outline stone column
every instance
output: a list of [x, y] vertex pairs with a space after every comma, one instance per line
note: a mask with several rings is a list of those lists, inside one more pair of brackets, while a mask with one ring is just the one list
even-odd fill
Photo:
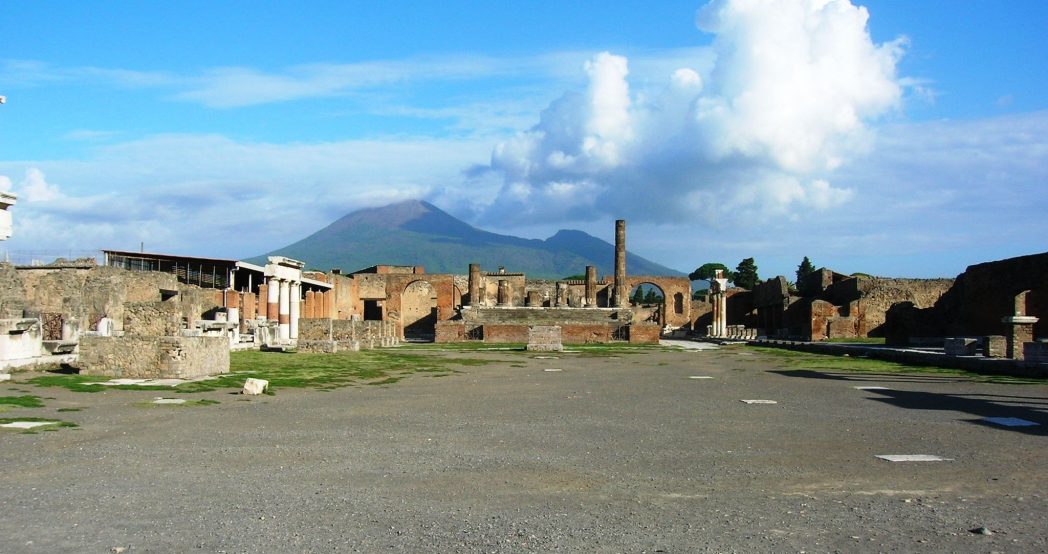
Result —
[[239, 325], [241, 321], [240, 316], [241, 294], [234, 290], [228, 290], [226, 293], [226, 303], [227, 321]]
[[268, 286], [265, 282], [263, 277], [263, 283], [260, 284], [258, 288], [258, 293], [256, 298], [255, 311], [255, 318], [268, 319], [268, 303]]
[[497, 302], [499, 306], [507, 305], [509, 300], [508, 281], [503, 279], [498, 280], [497, 298]]
[[714, 278], [711, 282], [710, 293], [710, 299], [713, 304], [712, 309], [713, 323], [712, 325], [711, 336], [718, 337], [723, 337], [727, 336], [726, 306], [726, 295], [727, 279], [723, 278], [722, 270], [716, 270]]
[[469, 264], [469, 300], [469, 305], [473, 307], [478, 307], [482, 305], [480, 281], [480, 264]]
[[324, 305], [325, 317], [329, 319], [338, 319], [338, 314], [335, 302], [336, 298], [334, 289], [330, 289], [324, 293]]
[[290, 339], [290, 285], [289, 280], [279, 280], [278, 317], [278, 323], [279, 337], [282, 341], [286, 341]]
[[279, 317], [279, 309], [280, 287], [279, 282], [276, 278], [272, 278], [267, 279], [267, 310], [266, 308], [267, 319], [271, 321], [278, 321]]
[[301, 314], [300, 308], [301, 294], [301, 283], [297, 282], [290, 283], [289, 329], [289, 338], [296, 341], [298, 337], [298, 325]]
[[310, 319], [315, 318], [315, 294], [311, 289], [305, 293], [304, 308], [304, 317]]
[[586, 266], [585, 277], [585, 301], [584, 303], [586, 307], [596, 307], [596, 266]]
[[555, 298], [554, 305], [558, 307], [563, 307], [566, 303], [566, 293], [567, 285], [562, 282], [557, 282], [555, 286]]
[[626, 255], [625, 232], [625, 220], [616, 220], [615, 247], [615, 269], [613, 286], [614, 306], [619, 308], [628, 306], [626, 286]]

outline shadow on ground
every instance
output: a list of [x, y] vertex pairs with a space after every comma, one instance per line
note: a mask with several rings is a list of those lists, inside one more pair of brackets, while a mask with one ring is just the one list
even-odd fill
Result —
[[[862, 391], [876, 395], [870, 399], [905, 409], [921, 410], [953, 411], [972, 415], [975, 419], [964, 419], [969, 423], [1004, 431], [1009, 431], [1038, 436], [1048, 436], [1048, 399], [1041, 397], [975, 393], [971, 394], [957, 394], [893, 389], [889, 388]], [[771, 372], [790, 377], [808, 378], [870, 383], [923, 383], [930, 384], [968, 381], [962, 377], [919, 375], [829, 373], [810, 370], [778, 370]], [[1039, 424], [1035, 426], [1010, 427], [984, 421], [987, 417], [1002, 418], [1017, 418]]]

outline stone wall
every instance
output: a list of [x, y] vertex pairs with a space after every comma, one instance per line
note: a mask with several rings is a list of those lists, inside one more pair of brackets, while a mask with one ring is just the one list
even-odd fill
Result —
[[659, 341], [661, 328], [657, 325], [640, 323], [630, 324], [628, 331], [628, 339], [630, 344], [657, 344]]
[[316, 341], [333, 341], [339, 349], [352, 349], [355, 345], [359, 348], [369, 349], [384, 346], [392, 346], [398, 342], [398, 331], [396, 325], [392, 322], [353, 320], [334, 320], [323, 318], [321, 319], [299, 319], [299, 344], [307, 349], [311, 347], [307, 344]]
[[1015, 296], [1021, 292], [1031, 290], [1026, 298], [1025, 315], [1037, 317], [1041, 320], [1033, 327], [1034, 338], [1048, 336], [1048, 252], [969, 266], [938, 299], [932, 306], [927, 307], [915, 302], [902, 302], [892, 307], [883, 326], [888, 342], [895, 344], [923, 343], [935, 338], [952, 337], [974, 337], [992, 335], [1008, 335], [1011, 326], [1001, 321], [1003, 317], [1015, 315]]
[[178, 378], [187, 379], [229, 372], [229, 341], [223, 337], [175, 337], [131, 336], [117, 337], [81, 336], [79, 360], [75, 364], [83, 375], [96, 375], [117, 378]]
[[892, 305], [902, 302], [911, 302], [916, 308], [928, 308], [934, 305], [950, 288], [954, 283], [954, 279], [903, 279], [874, 277], [872, 278], [859, 278], [859, 286], [862, 296], [862, 301], [865, 323], [869, 336], [884, 336], [883, 326], [887, 318], [886, 314]]
[[176, 302], [128, 302], [124, 308], [124, 320], [122, 326], [125, 333], [135, 335], [158, 336], [174, 336], [178, 334], [182, 323], [182, 315], [180, 307]]
[[462, 320], [468, 324], [509, 324], [532, 325], [562, 325], [572, 323], [607, 323], [613, 321], [619, 324], [632, 322], [632, 314], [629, 309], [589, 308], [482, 308], [472, 307], [462, 311]]
[[[216, 310], [224, 306], [223, 291], [178, 283], [174, 274], [143, 271], [132, 271], [105, 266], [89, 268], [56, 268], [48, 267], [15, 269], [5, 264], [0, 269], [0, 311], [14, 311], [18, 308], [44, 313], [60, 314], [64, 320], [77, 319], [84, 330], [91, 330], [103, 316], [113, 320], [117, 331], [125, 330], [124, 325], [129, 321], [140, 326], [147, 325], [143, 317], [144, 305], [175, 302], [180, 318], [190, 323], [200, 319], [211, 319]], [[137, 313], [127, 314], [127, 308], [134, 305]], [[163, 307], [164, 313], [169, 315], [170, 307]], [[166, 322], [161, 326], [167, 328]]]

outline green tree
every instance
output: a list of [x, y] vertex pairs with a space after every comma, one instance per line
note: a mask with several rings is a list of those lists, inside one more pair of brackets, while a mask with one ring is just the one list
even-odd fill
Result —
[[654, 304], [662, 302], [662, 297], [653, 287], [648, 289], [644, 296], [644, 304]]
[[723, 271], [724, 279], [733, 280], [733, 274], [724, 264], [715, 262], [703, 264], [688, 276], [691, 281], [702, 280], [709, 280], [714, 278], [715, 270], [720, 269]]
[[753, 257], [742, 260], [737, 267], [735, 272], [733, 281], [736, 286], [746, 289], [752, 290], [760, 281], [758, 270]]
[[643, 303], [644, 299], [644, 292], [642, 286], [638, 286], [635, 290], [631, 298], [630, 299], [631, 303], [639, 305]]
[[804, 295], [809, 295], [812, 290], [812, 284], [809, 276], [816, 272], [816, 268], [806, 255], [799, 265], [796, 272], [796, 287], [799, 292]]

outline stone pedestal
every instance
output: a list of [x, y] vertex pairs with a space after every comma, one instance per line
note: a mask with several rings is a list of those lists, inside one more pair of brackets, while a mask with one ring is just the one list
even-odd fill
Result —
[[1039, 321], [1038, 317], [1021, 315], [1002, 318], [1002, 321], [1011, 325], [1007, 339], [1007, 350], [1006, 354], [1008, 358], [1020, 360], [1024, 359], [1024, 343], [1033, 342], [1033, 325]]

